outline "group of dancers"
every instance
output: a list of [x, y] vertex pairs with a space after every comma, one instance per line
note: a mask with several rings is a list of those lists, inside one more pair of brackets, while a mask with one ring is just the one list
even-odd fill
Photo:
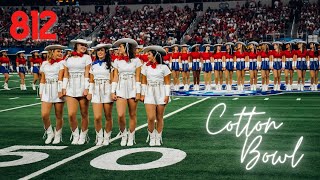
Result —
[[[147, 46], [143, 50], [147, 56], [148, 61], [144, 63], [136, 56], [136, 49], [138, 45], [135, 40], [128, 38], [118, 39], [114, 44], [99, 44], [93, 47], [94, 53], [94, 62], [88, 53], [88, 47], [91, 42], [82, 39], [72, 40], [71, 42], [74, 46], [73, 51], [64, 58], [62, 52], [66, 47], [59, 45], [50, 45], [44, 48], [48, 52], [47, 61], [43, 61], [40, 70], [40, 88], [39, 92], [42, 103], [41, 109], [45, 132], [46, 137], [45, 144], [56, 144], [61, 143], [63, 122], [63, 112], [64, 102], [67, 103], [69, 122], [72, 133], [70, 140], [72, 140], [71, 144], [77, 145], [81, 145], [88, 142], [88, 127], [89, 121], [88, 110], [90, 100], [92, 104], [94, 124], [96, 133], [96, 146], [109, 145], [113, 126], [112, 113], [112, 109], [114, 102], [116, 102], [119, 130], [117, 137], [121, 138], [120, 146], [133, 146], [135, 143], [135, 134], [137, 122], [137, 106], [139, 101], [144, 102], [147, 115], [148, 127], [148, 141], [150, 146], [160, 146], [162, 143], [162, 135], [164, 123], [163, 118], [166, 105], [170, 100], [170, 76], [171, 72], [168, 66], [164, 64], [163, 58], [166, 54], [165, 50], [159, 46]], [[51, 124], [50, 113], [52, 106], [54, 106], [56, 118], [56, 127], [53, 129]], [[113, 62], [110, 50], [112, 46], [118, 47], [118, 55]], [[80, 106], [81, 122], [80, 131], [78, 127], [77, 112]], [[127, 130], [126, 119], [126, 114], [127, 106], [129, 111], [129, 125]], [[104, 127], [102, 119], [106, 119]]]
[[[163, 58], [165, 64], [167, 64], [172, 72], [173, 82], [173, 91], [180, 91], [180, 74], [182, 74], [183, 91], [187, 91], [191, 90], [198, 91], [204, 89], [200, 89], [200, 75], [203, 71], [204, 79], [205, 91], [212, 90], [212, 73], [214, 77], [215, 90], [219, 91], [223, 90], [232, 91], [233, 73], [236, 72], [237, 78], [237, 91], [244, 91], [245, 72], [249, 70], [250, 76], [250, 91], [257, 91], [258, 71], [261, 71], [262, 91], [269, 91], [270, 73], [272, 70], [274, 86], [273, 90], [280, 91], [281, 79], [281, 75], [284, 71], [285, 77], [285, 87], [287, 91], [293, 90], [293, 76], [296, 71], [298, 76], [297, 83], [297, 90], [302, 92], [305, 88], [305, 82], [306, 70], [310, 70], [311, 84], [311, 90], [316, 92], [318, 85], [318, 81], [320, 46], [318, 42], [312, 42], [306, 43], [305, 41], [287, 42], [264, 42], [258, 43], [253, 41], [246, 44], [242, 42], [219, 44], [212, 45], [208, 44], [202, 45], [204, 51], [200, 52], [201, 44], [196, 44], [192, 46], [175, 44], [171, 46], [164, 46], [166, 54]], [[38, 50], [30, 51], [31, 56], [30, 63], [31, 71], [34, 77], [32, 85], [33, 90], [36, 90], [36, 84], [40, 77], [39, 69], [42, 63], [47, 57], [47, 51], [41, 52], [41, 57]], [[26, 90], [25, 80], [25, 73], [29, 71], [28, 65], [24, 55], [24, 51], [20, 51], [16, 53], [16, 70], [21, 78], [21, 82], [20, 86], [21, 90]], [[1, 71], [5, 78], [3, 88], [8, 90], [9, 70], [14, 71], [10, 63], [6, 50], [0, 50]], [[135, 56], [139, 58], [143, 64], [148, 61], [147, 55], [141, 51], [144, 48], [138, 44], [135, 51]], [[110, 54], [112, 63], [118, 57], [119, 51], [117, 47], [110, 47]], [[89, 47], [88, 54], [94, 62], [96, 58], [95, 50]], [[72, 54], [72, 49], [65, 49], [64, 59]], [[190, 83], [190, 74], [191, 70], [193, 74], [193, 87]]]

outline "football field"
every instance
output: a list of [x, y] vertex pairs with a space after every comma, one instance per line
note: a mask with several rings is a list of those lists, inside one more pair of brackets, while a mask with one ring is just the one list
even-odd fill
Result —
[[[89, 106], [89, 131], [90, 143], [81, 146], [71, 145], [69, 140], [71, 132], [69, 127], [66, 104], [64, 115], [63, 142], [58, 145], [45, 145], [42, 137], [44, 132], [40, 112], [41, 103], [36, 93], [29, 87], [27, 91], [20, 91], [18, 77], [14, 74], [10, 82], [11, 91], [0, 90], [0, 135], [1, 139], [0, 148], [0, 179], [11, 179], [28, 178], [43, 179], [136, 179], [195, 179], [320, 179], [320, 120], [319, 116], [320, 104], [320, 92], [288, 93], [271, 96], [225, 97], [172, 97], [171, 102], [167, 107], [164, 120], [163, 143], [161, 147], [150, 147], [146, 142], [147, 134], [145, 109], [143, 104], [139, 102], [137, 119], [136, 144], [132, 147], [120, 147], [120, 138], [115, 136], [119, 133], [115, 105], [113, 111], [113, 122], [112, 145], [96, 147], [92, 108]], [[52, 125], [55, 126], [54, 114], [52, 109], [51, 118]], [[27, 78], [27, 87], [30, 86], [30, 74]], [[77, 120], [80, 124], [80, 113]], [[0, 84], [4, 83], [1, 78]]]

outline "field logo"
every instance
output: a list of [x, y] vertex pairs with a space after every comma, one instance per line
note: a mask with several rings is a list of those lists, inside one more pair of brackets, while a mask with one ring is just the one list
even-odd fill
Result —
[[[220, 103], [213, 108], [209, 114], [206, 124], [206, 128], [207, 132], [211, 135], [217, 135], [225, 130], [230, 132], [230, 131], [234, 130], [237, 138], [245, 135], [245, 139], [241, 154], [241, 163], [245, 162], [247, 158], [250, 158], [246, 165], [246, 170], [251, 170], [260, 160], [264, 163], [271, 161], [272, 165], [275, 165], [279, 163], [283, 164], [289, 159], [291, 159], [291, 165], [293, 169], [297, 166], [304, 156], [302, 153], [298, 158], [297, 152], [303, 140], [303, 136], [301, 136], [297, 142], [295, 147], [291, 155], [286, 154], [282, 155], [284, 156], [278, 155], [278, 150], [271, 154], [266, 152], [262, 155], [258, 149], [264, 137], [258, 133], [267, 134], [271, 128], [277, 130], [283, 125], [282, 121], [279, 125], [275, 121], [271, 121], [271, 118], [264, 122], [258, 121], [255, 125], [251, 124], [253, 116], [265, 114], [265, 112], [256, 112], [256, 107], [253, 108], [251, 112], [246, 112], [246, 107], [243, 108], [242, 112], [234, 115], [234, 116], [239, 117], [238, 121], [234, 123], [230, 121], [221, 129], [219, 131], [213, 132], [209, 129], [209, 124], [212, 114], [219, 114], [217, 108], [222, 107], [223, 110], [219, 117], [221, 118], [224, 114], [226, 110], [226, 104]], [[247, 117], [247, 122], [243, 122], [245, 117]], [[252, 136], [255, 138], [250, 138]]]

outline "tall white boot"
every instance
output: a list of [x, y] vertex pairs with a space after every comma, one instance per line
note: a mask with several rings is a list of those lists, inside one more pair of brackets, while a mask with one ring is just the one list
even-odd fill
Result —
[[51, 125], [45, 130], [45, 133], [43, 137], [43, 138], [47, 137], [45, 141], [45, 144], [50, 144], [52, 141], [55, 135], [54, 136], [54, 132]]
[[156, 129], [154, 129], [151, 133], [148, 129], [148, 136], [146, 141], [147, 143], [150, 139], [149, 145], [151, 146], [155, 146], [156, 144]]
[[24, 85], [20, 84], [20, 90], [23, 90], [23, 86]]
[[96, 130], [96, 141], [95, 139], [96, 146], [101, 146], [103, 142], [103, 132], [102, 127], [99, 131], [98, 133]]
[[32, 89], [35, 90], [36, 90], [36, 85], [34, 84], [32, 84]]
[[121, 141], [120, 145], [122, 146], [126, 146], [128, 137], [128, 134], [127, 129], [124, 129], [124, 131], [122, 133], [120, 129], [120, 131], [117, 136], [123, 137], [121, 139]]
[[300, 90], [303, 91], [304, 91], [304, 84], [301, 84]]
[[78, 144], [79, 138], [79, 130], [77, 127], [72, 133], [70, 139], [71, 140], [72, 138], [72, 140], [71, 144], [74, 145]]
[[111, 131], [107, 133], [104, 129], [104, 136], [103, 140], [104, 138], [103, 143], [104, 146], [108, 146], [110, 143], [111, 135], [112, 131]]
[[10, 90], [10, 88], [8, 88], [8, 83], [4, 83], [3, 87], [4, 87], [5, 90]]
[[89, 138], [87, 132], [88, 134], [88, 129], [84, 131], [81, 130], [80, 137], [79, 138], [78, 145], [83, 145], [85, 142], [89, 142]]
[[161, 146], [162, 142], [162, 132], [159, 133], [156, 129], [155, 132], [156, 130], [156, 146]]
[[23, 84], [23, 89], [21, 90], [27, 90], [26, 86], [27, 85]]
[[134, 143], [135, 145], [135, 131], [131, 132], [130, 131], [129, 129], [128, 135], [128, 139], [127, 146], [133, 146]]
[[254, 89], [252, 90], [257, 91], [257, 84], [254, 84]]
[[54, 141], [51, 143], [54, 144], [59, 144], [62, 140], [62, 127], [61, 129], [57, 131], [55, 128], [55, 132]]

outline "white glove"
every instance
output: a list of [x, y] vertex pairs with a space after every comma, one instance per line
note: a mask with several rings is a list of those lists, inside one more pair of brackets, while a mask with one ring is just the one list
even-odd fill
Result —
[[92, 94], [93, 94], [94, 84], [95, 83], [89, 83], [89, 92], [87, 93]]
[[13, 66], [11, 64], [10, 69], [13, 73]]
[[171, 93], [170, 86], [170, 85], [165, 85], [165, 96], [170, 96], [170, 91]]
[[58, 81], [58, 93], [62, 92], [63, 81]]
[[141, 95], [145, 95], [147, 90], [147, 85], [146, 84], [142, 84], [141, 87]]
[[19, 72], [19, 67], [16, 67], [16, 70], [18, 74]]
[[30, 71], [32, 74], [33, 70], [33, 67], [31, 67]]
[[112, 82], [111, 93], [115, 93], [117, 88], [118, 83], [116, 82]]
[[66, 78], [63, 78], [63, 80], [62, 89], [66, 89], [67, 88], [68, 80], [70, 79]]
[[136, 82], [136, 94], [142, 93], [141, 92], [141, 82]]
[[40, 95], [42, 95], [45, 87], [45, 84], [44, 83], [40, 83], [39, 92]]

